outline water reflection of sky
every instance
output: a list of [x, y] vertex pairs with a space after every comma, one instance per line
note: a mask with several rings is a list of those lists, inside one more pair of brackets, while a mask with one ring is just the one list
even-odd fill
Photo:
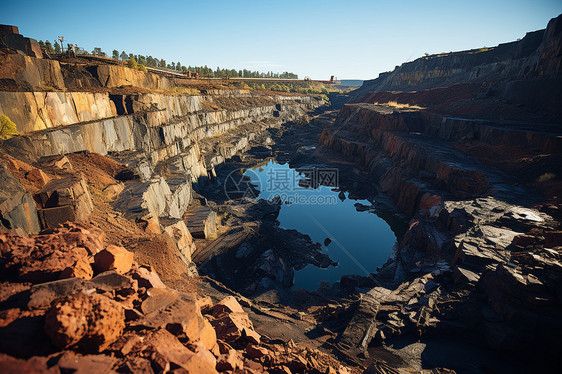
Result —
[[261, 192], [259, 198], [270, 200], [279, 194], [286, 203], [282, 205], [278, 219], [282, 228], [295, 229], [310, 236], [312, 240], [323, 244], [326, 237], [333, 240], [328, 246], [323, 246], [323, 251], [340, 265], [323, 269], [310, 265], [295, 273], [295, 288], [316, 289], [320, 281], [336, 282], [345, 274], [369, 275], [365, 273], [373, 272], [388, 259], [393, 246], [396, 242], [396, 237], [386, 221], [375, 214], [368, 212], [358, 212], [353, 204], [359, 203], [370, 205], [367, 200], [350, 200], [345, 192], [345, 200], [341, 201], [338, 196], [339, 192], [335, 191], [331, 187], [321, 186], [317, 188], [303, 188], [304, 177], [286, 164], [282, 165], [271, 160], [265, 165], [247, 170], [246, 174]]

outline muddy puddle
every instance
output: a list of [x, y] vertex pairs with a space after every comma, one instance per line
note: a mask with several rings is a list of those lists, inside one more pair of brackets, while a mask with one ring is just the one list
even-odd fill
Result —
[[298, 170], [290, 168], [288, 164], [281, 164], [272, 159], [262, 165], [246, 170], [244, 174], [251, 179], [257, 191], [253, 197], [274, 202], [280, 199], [282, 203], [278, 218], [281, 228], [293, 229], [310, 236], [312, 240], [322, 244], [322, 250], [339, 264], [325, 269], [310, 265], [301, 270], [295, 272], [295, 289], [302, 288], [309, 290], [316, 290], [321, 282], [325, 281], [331, 283], [339, 281], [342, 276], [348, 274], [369, 275], [389, 259], [400, 232], [395, 233], [387, 222], [382, 218], [369, 201], [349, 199], [349, 193], [338, 190], [339, 178], [337, 169], [317, 167], [305, 167]]

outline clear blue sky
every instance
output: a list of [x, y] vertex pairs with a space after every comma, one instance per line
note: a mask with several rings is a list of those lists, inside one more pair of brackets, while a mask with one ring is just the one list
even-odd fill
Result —
[[326, 79], [332, 74], [341, 79], [371, 79], [403, 62], [412, 60], [424, 54], [491, 46], [523, 37], [527, 31], [545, 28], [548, 20], [562, 13], [562, 0], [509, 0], [435, 1], [431, 0], [399, 1], [268, 0], [246, 1], [121, 1], [117, 0], [55, 1], [0, 0], [0, 24], [16, 24], [23, 35], [38, 39], [54, 40], [58, 35], [90, 51], [99, 46], [109, 55], [113, 49], [160, 58], [188, 65], [207, 65], [211, 67], [245, 68], [263, 71], [288, 71], [318, 79]]

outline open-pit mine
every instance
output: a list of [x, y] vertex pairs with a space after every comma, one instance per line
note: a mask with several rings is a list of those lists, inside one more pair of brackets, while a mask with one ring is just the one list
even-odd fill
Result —
[[0, 371], [8, 373], [216, 373], [503, 373], [554, 372], [561, 367], [562, 297], [562, 16], [556, 17], [542, 30], [530, 32], [519, 40], [489, 48], [425, 56], [403, 64], [352, 91], [331, 91], [327, 96], [253, 89], [239, 79], [213, 80], [131, 68], [116, 60], [85, 55], [49, 55], [14, 26], [0, 25], [0, 321]]

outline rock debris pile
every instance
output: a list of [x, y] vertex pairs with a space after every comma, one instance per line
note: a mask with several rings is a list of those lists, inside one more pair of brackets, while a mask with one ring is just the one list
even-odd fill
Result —
[[325, 353], [300, 347], [291, 341], [273, 340], [256, 332], [249, 317], [235, 297], [229, 296], [214, 305], [210, 298], [175, 290], [166, 286], [154, 271], [133, 261], [133, 254], [122, 247], [111, 245], [103, 248], [103, 232], [87, 224], [66, 223], [56, 228], [45, 230], [37, 235], [25, 237], [12, 233], [0, 235], [2, 291], [0, 295], [0, 348], [2, 352], [0, 359], [4, 372], [13, 373], [22, 371], [51, 373], [74, 372], [117, 372], [146, 373], [178, 372], [201, 373], [230, 372], [253, 373], [265, 372], [280, 373], [349, 373], [348, 369], [340, 365]]

